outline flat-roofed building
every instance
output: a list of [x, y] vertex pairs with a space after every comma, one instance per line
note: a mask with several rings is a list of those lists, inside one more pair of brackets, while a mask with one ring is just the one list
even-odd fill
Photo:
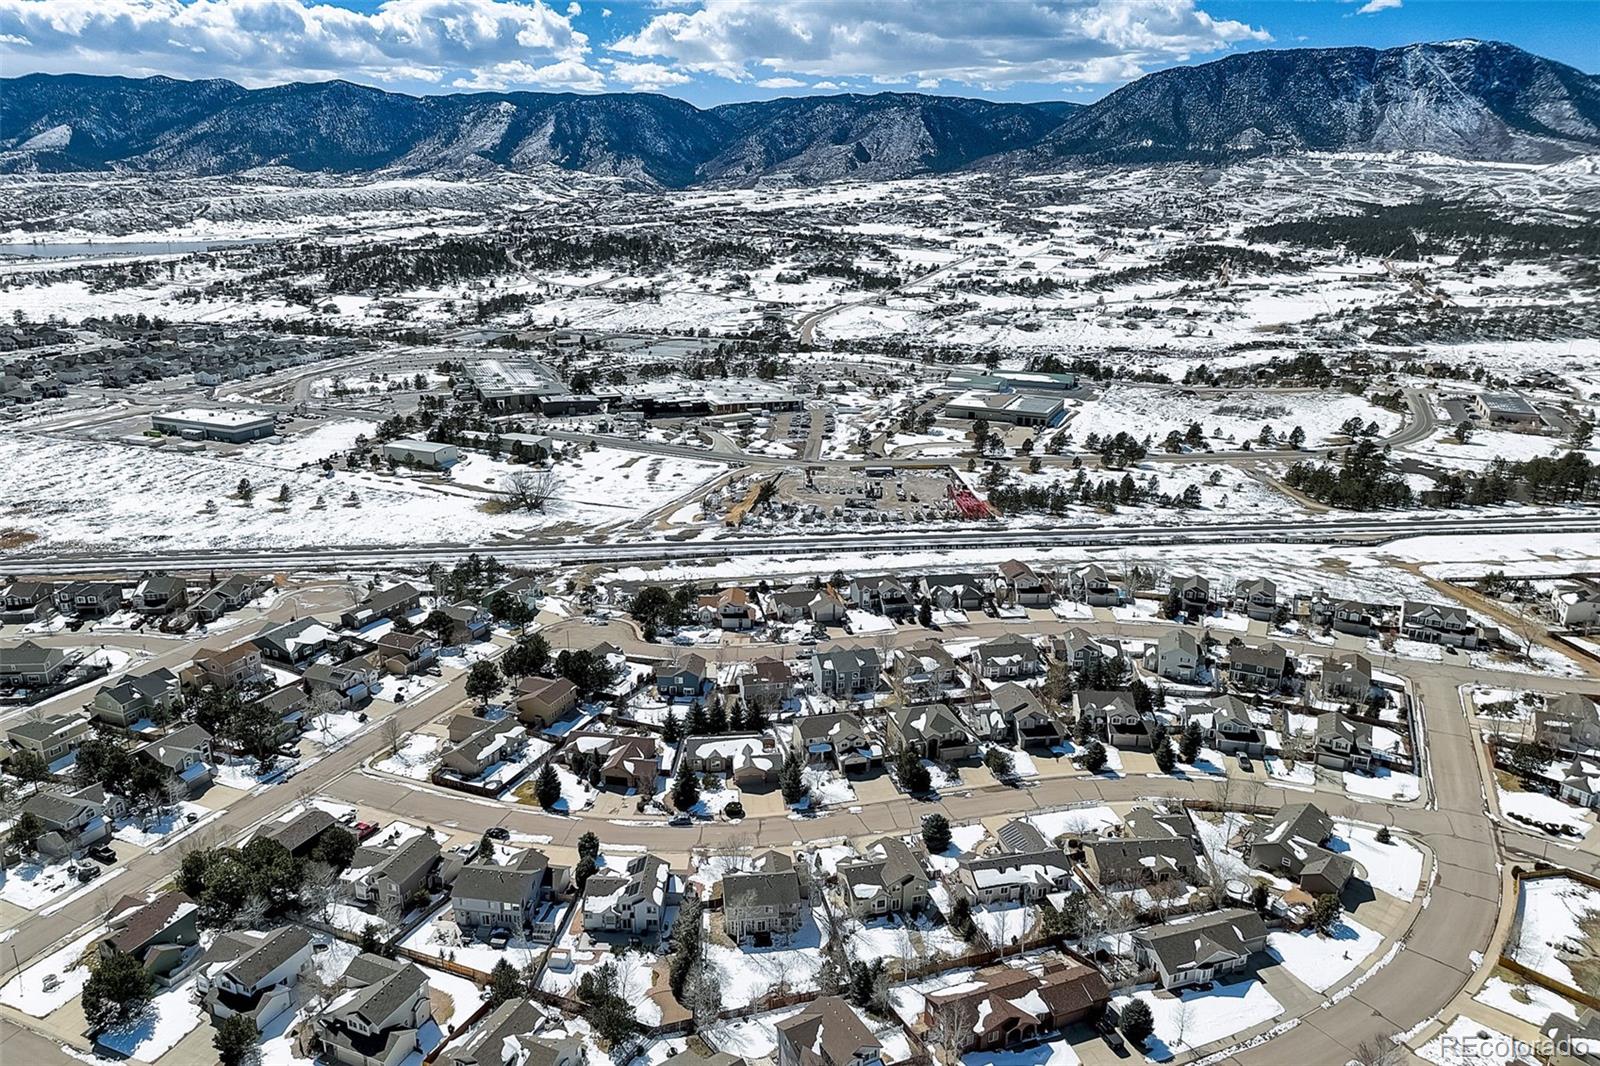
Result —
[[412, 439], [402, 439], [382, 444], [381, 449], [383, 457], [401, 464], [415, 465], [436, 469], [444, 469], [456, 463], [459, 459], [458, 449], [452, 445]]
[[233, 443], [240, 443], [272, 436], [277, 432], [273, 415], [254, 411], [187, 408], [151, 416], [152, 426], [161, 432], [194, 440], [209, 440]]
[[990, 422], [1026, 426], [1050, 426], [1059, 422], [1066, 408], [1059, 398], [1013, 391], [992, 391], [975, 389], [958, 394], [947, 403], [943, 411], [945, 417], [972, 420], [984, 419]]

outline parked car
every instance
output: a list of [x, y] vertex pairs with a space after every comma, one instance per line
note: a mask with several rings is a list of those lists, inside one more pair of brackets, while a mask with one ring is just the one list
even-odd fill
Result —
[[504, 929], [496, 929], [491, 932], [489, 939], [489, 943], [492, 948], [502, 950], [506, 948], [509, 942], [510, 936], [509, 931]]
[[507, 841], [511, 838], [509, 830], [502, 826], [495, 826], [486, 830], [485, 834], [489, 839], [497, 841]]
[[358, 840], [366, 840], [375, 834], [379, 828], [378, 824], [364, 821], [358, 821], [355, 825], [356, 835]]
[[693, 820], [690, 815], [680, 813], [669, 820], [669, 826], [676, 827], [687, 827], [693, 825]]
[[1243, 772], [1248, 773], [1253, 771], [1253, 762], [1248, 755], [1242, 753], [1237, 756], [1237, 761], [1239, 769]]
[[114, 849], [108, 845], [102, 844], [89, 849], [87, 854], [95, 860], [109, 865], [115, 863], [117, 859]]
[[87, 883], [101, 876], [102, 868], [99, 866], [91, 864], [83, 864], [78, 867], [77, 874], [78, 880], [83, 883]]

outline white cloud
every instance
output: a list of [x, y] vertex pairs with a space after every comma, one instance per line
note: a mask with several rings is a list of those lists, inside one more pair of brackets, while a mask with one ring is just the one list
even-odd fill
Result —
[[1403, 7], [1403, 0], [1369, 0], [1356, 13], [1361, 14], [1374, 14], [1386, 10], [1397, 9]]
[[1271, 40], [1265, 31], [1234, 20], [1215, 19], [1190, 0], [1017, 0], [1007, 3], [976, 3], [966, 0], [719, 0], [654, 15], [636, 32], [610, 44], [612, 50], [738, 81], [750, 80], [762, 72], [828, 78], [868, 77], [876, 82], [936, 79], [970, 85], [1000, 86], [1022, 82], [1108, 82], [1135, 77], [1153, 67], [1219, 51], [1237, 43]]
[[582, 9], [581, 4], [576, 0], [571, 0], [567, 6], [566, 11], [566, 15], [570, 18], [574, 18], [582, 14]]
[[339, 77], [381, 83], [489, 88], [537, 87], [594, 90], [605, 87], [601, 74], [589, 63], [589, 39], [543, 0], [386, 0], [369, 13], [305, 0], [0, 0], [0, 61], [9, 74], [38, 71], [139, 75], [159, 73], [188, 77], [225, 77], [250, 85]]
[[692, 80], [689, 75], [660, 64], [647, 62], [639, 63], [622, 62], [607, 59], [601, 61], [608, 65], [610, 77], [631, 89], [642, 91], [653, 91], [668, 87], [685, 84]]
[[756, 82], [757, 87], [765, 89], [786, 89], [799, 88], [807, 85], [804, 81], [790, 77], [780, 76], [761, 79]]

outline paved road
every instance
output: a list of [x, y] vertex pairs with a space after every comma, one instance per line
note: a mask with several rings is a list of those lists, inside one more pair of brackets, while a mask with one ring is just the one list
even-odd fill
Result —
[[[194, 571], [218, 568], [261, 571], [383, 567], [407, 564], [450, 564], [473, 553], [493, 555], [508, 565], [540, 566], [754, 557], [832, 556], [846, 553], [927, 551], [932, 533], [868, 530], [863, 532], [819, 535], [734, 535], [686, 540], [636, 539], [598, 545], [570, 540], [388, 546], [331, 546], [286, 548], [68, 554], [58, 551], [7, 554], [0, 565], [0, 576], [68, 576], [135, 573], [147, 569]], [[1342, 518], [1321, 522], [1302, 520], [1117, 526], [1098, 522], [1066, 527], [1042, 519], [1039, 527], [995, 527], [984, 523], [936, 534], [938, 549], [1147, 546], [1187, 543], [1378, 543], [1404, 536], [1441, 534], [1459, 536], [1523, 533], [1600, 533], [1600, 510], [1553, 510], [1519, 515], [1440, 515], [1425, 517]]]

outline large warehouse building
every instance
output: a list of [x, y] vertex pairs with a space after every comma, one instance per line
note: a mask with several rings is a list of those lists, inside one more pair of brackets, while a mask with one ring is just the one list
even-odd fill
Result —
[[151, 420], [153, 428], [164, 433], [183, 437], [190, 440], [209, 440], [233, 443], [240, 443], [272, 436], [277, 432], [272, 414], [256, 412], [191, 408], [153, 415]]
[[1065, 411], [1065, 404], [1058, 398], [1014, 392], [972, 390], [953, 397], [946, 405], [943, 412], [946, 417], [973, 420], [984, 419], [990, 422], [1026, 426], [1051, 426], [1059, 423]]

